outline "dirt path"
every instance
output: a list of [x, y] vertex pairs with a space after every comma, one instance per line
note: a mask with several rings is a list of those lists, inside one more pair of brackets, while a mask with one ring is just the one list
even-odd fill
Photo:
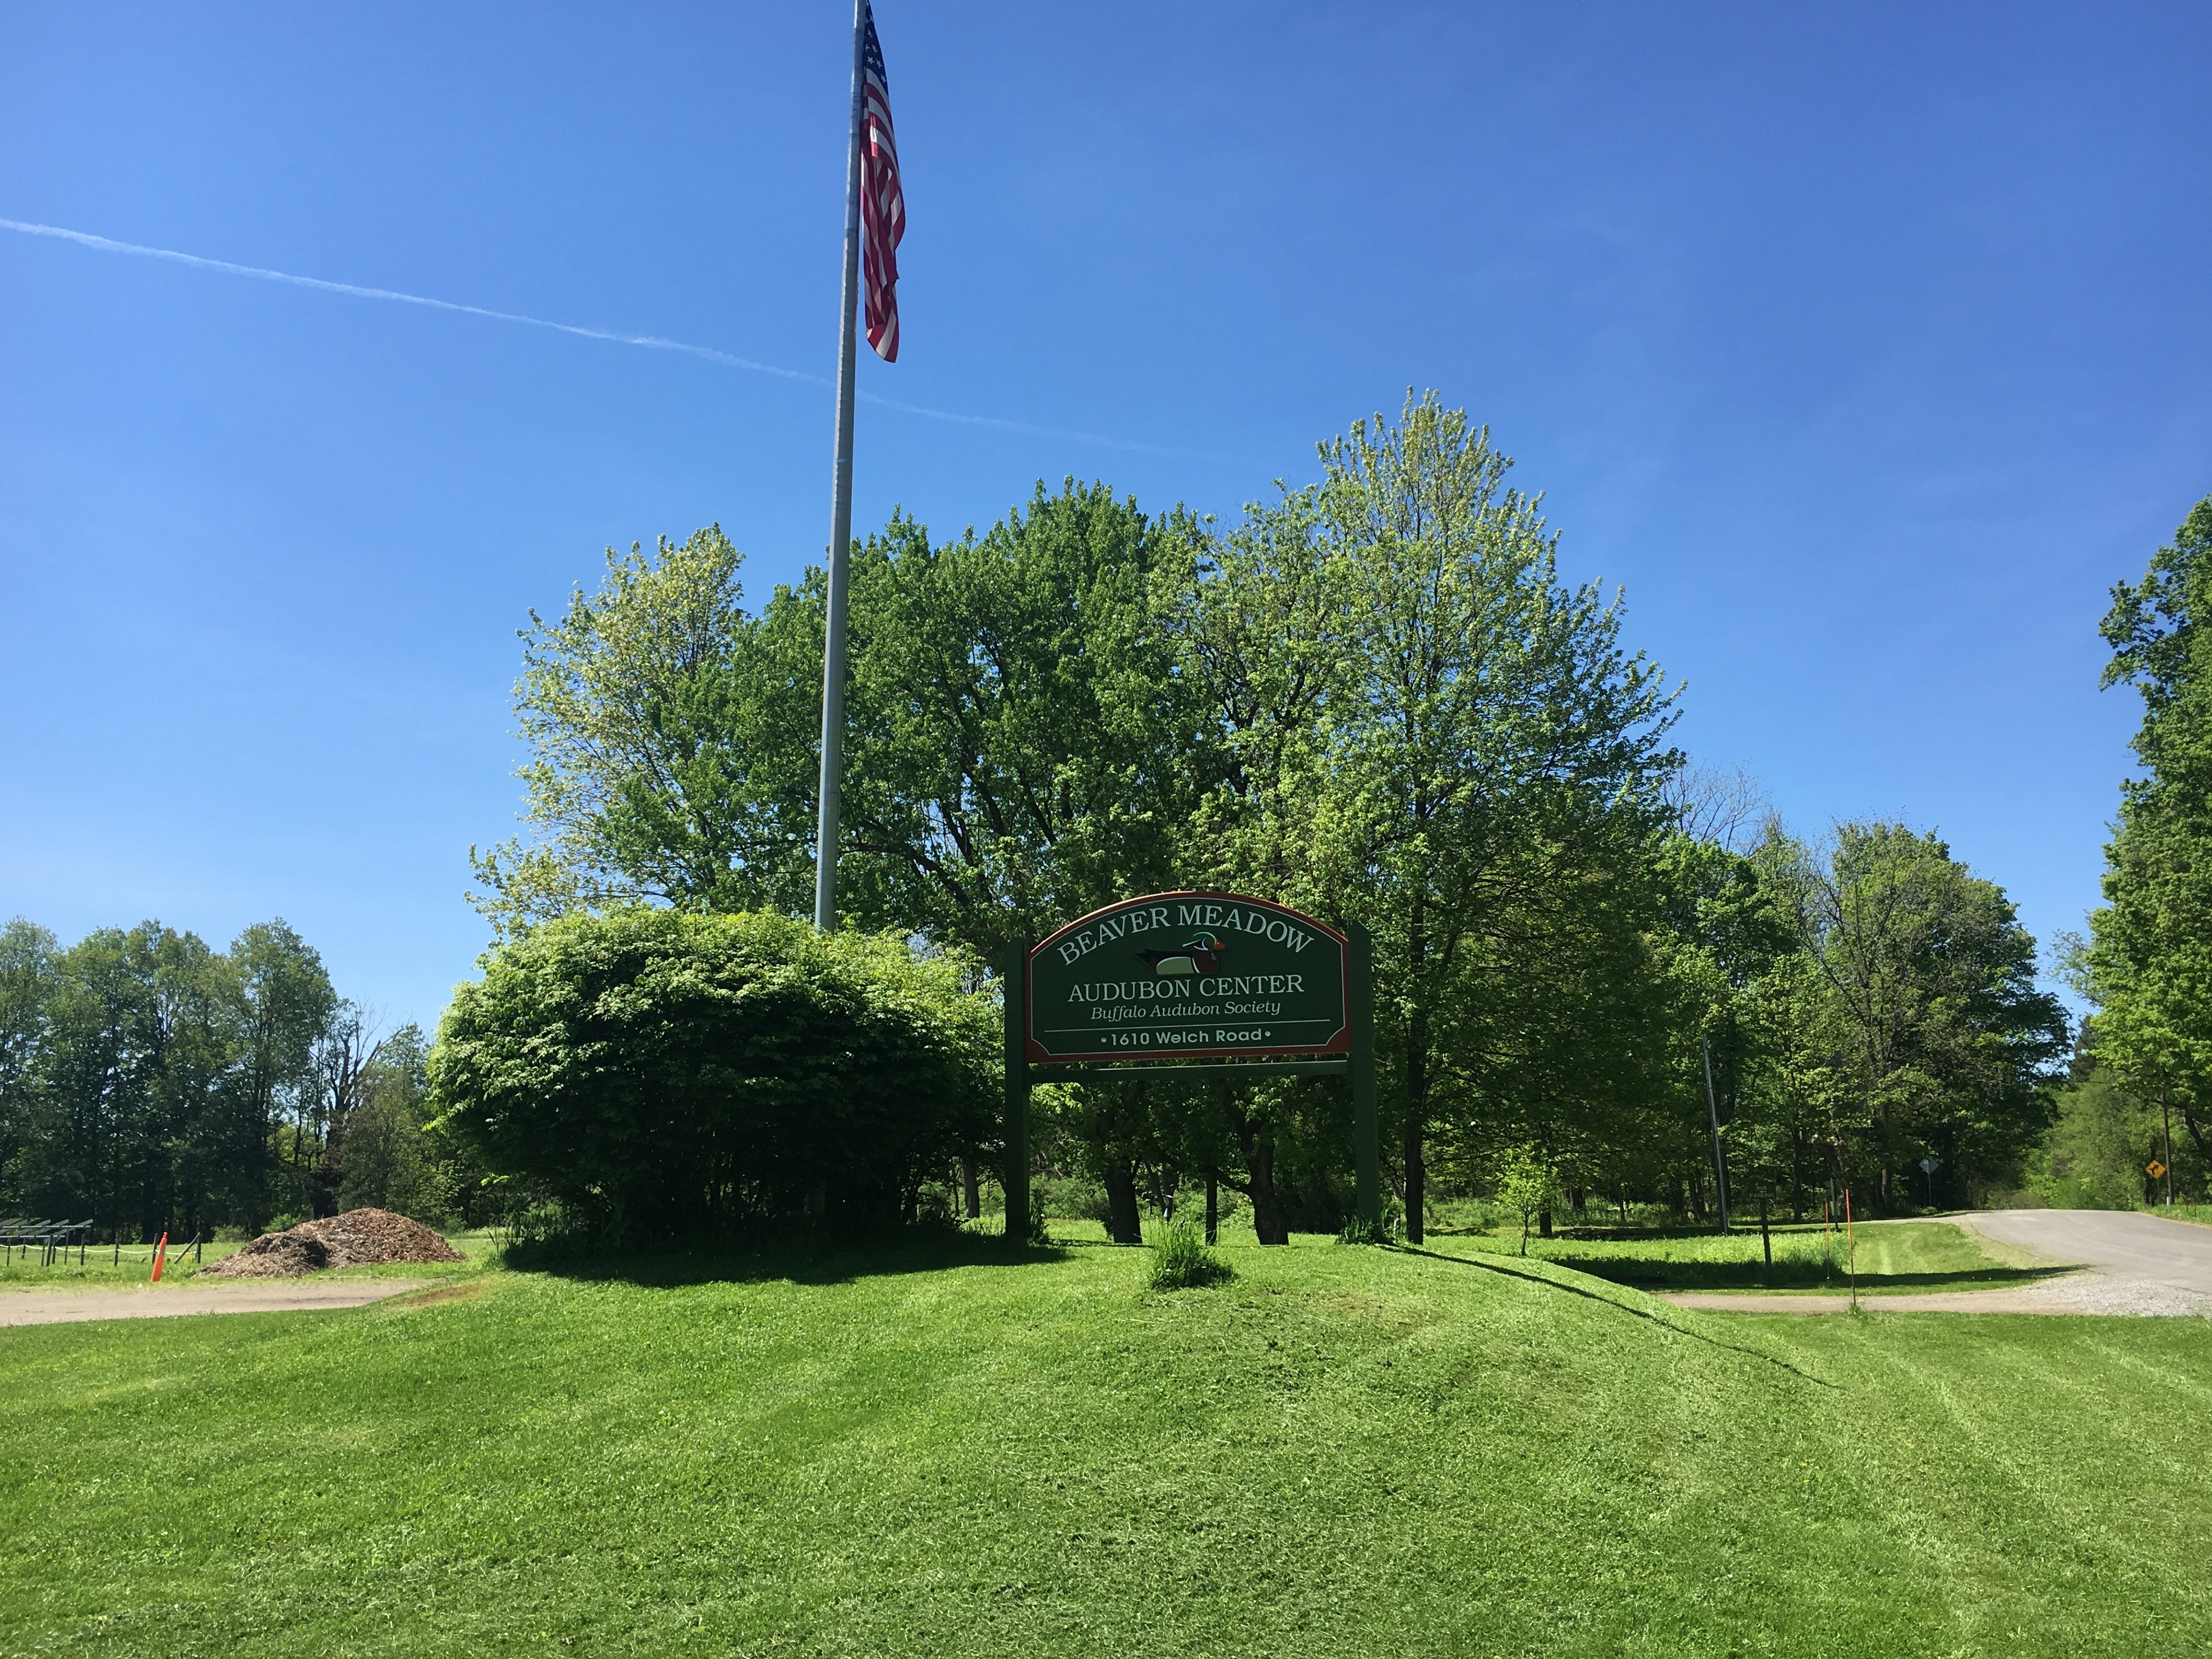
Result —
[[[2073, 1268], [2035, 1285], [2015, 1288], [1862, 1297], [1861, 1306], [1874, 1310], [2212, 1317], [2212, 1229], [2142, 1213], [2094, 1211], [2011, 1210], [1950, 1217], [1961, 1227], [2034, 1260]], [[1848, 1297], [1671, 1292], [1662, 1298], [1677, 1305], [1710, 1310], [1814, 1314], [1847, 1310]]]
[[147, 1286], [94, 1290], [51, 1291], [35, 1288], [0, 1290], [0, 1327], [196, 1315], [351, 1308], [364, 1305], [422, 1287], [429, 1280], [384, 1279], [345, 1280], [247, 1281], [218, 1286], [161, 1289]]

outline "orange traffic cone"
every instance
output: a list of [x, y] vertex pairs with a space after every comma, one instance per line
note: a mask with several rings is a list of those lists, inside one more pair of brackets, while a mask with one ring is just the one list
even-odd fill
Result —
[[165, 1259], [167, 1234], [165, 1230], [160, 1237], [153, 1260], [151, 1276], [151, 1282], [159, 1282], [161, 1279], [165, 1265]]

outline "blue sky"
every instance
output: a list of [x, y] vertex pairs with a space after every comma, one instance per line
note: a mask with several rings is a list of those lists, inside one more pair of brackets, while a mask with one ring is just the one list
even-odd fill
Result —
[[[2096, 689], [2106, 589], [2135, 574], [2212, 483], [2212, 9], [2175, 5], [1014, 6], [884, 0], [879, 17], [908, 188], [901, 363], [862, 362], [862, 393], [973, 419], [861, 406], [855, 526], [904, 507], [948, 534], [1071, 474], [1219, 514], [1314, 469], [1313, 442], [1425, 386], [1488, 422], [1560, 530], [1565, 572], [1626, 586], [1629, 637], [1687, 684], [1681, 738], [1702, 761], [1751, 769], [1796, 828], [1878, 813], [1939, 829], [2046, 934], [2090, 905], [2136, 705]], [[342, 989], [397, 1018], [433, 1018], [485, 940], [464, 893], [468, 847], [513, 833], [514, 629], [597, 574], [605, 548], [719, 520], [746, 553], [756, 593], [819, 556], [828, 534], [830, 394], [819, 380], [0, 231], [0, 905], [70, 936], [153, 915], [216, 941], [281, 914], [323, 951]], [[830, 4], [5, 7], [0, 23], [0, 216], [239, 264], [700, 346], [818, 378], [833, 368], [849, 13]]]

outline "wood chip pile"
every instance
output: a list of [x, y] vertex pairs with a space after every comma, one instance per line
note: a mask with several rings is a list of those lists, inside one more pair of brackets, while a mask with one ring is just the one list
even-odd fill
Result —
[[278, 1233], [264, 1233], [229, 1256], [204, 1268], [198, 1277], [210, 1279], [293, 1277], [319, 1270], [398, 1262], [454, 1262], [464, 1259], [439, 1232], [403, 1216], [378, 1208], [361, 1208], [331, 1218], [306, 1222]]

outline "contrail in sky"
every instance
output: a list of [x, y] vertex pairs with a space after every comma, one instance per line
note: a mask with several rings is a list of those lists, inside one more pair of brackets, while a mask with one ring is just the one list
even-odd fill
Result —
[[[70, 228], [0, 218], [0, 229], [68, 241], [96, 250], [167, 261], [196, 268], [355, 297], [404, 304], [547, 330], [585, 338], [684, 355], [720, 365], [828, 388], [833, 384], [828, 377], [763, 362], [708, 347], [650, 335], [635, 335], [583, 326], [398, 291], [302, 276], [118, 240]], [[860, 392], [860, 400], [895, 410], [939, 421], [1033, 435], [1058, 438], [1137, 453], [1177, 457], [1199, 457], [1200, 452], [1132, 441], [1073, 430], [929, 408]]]

